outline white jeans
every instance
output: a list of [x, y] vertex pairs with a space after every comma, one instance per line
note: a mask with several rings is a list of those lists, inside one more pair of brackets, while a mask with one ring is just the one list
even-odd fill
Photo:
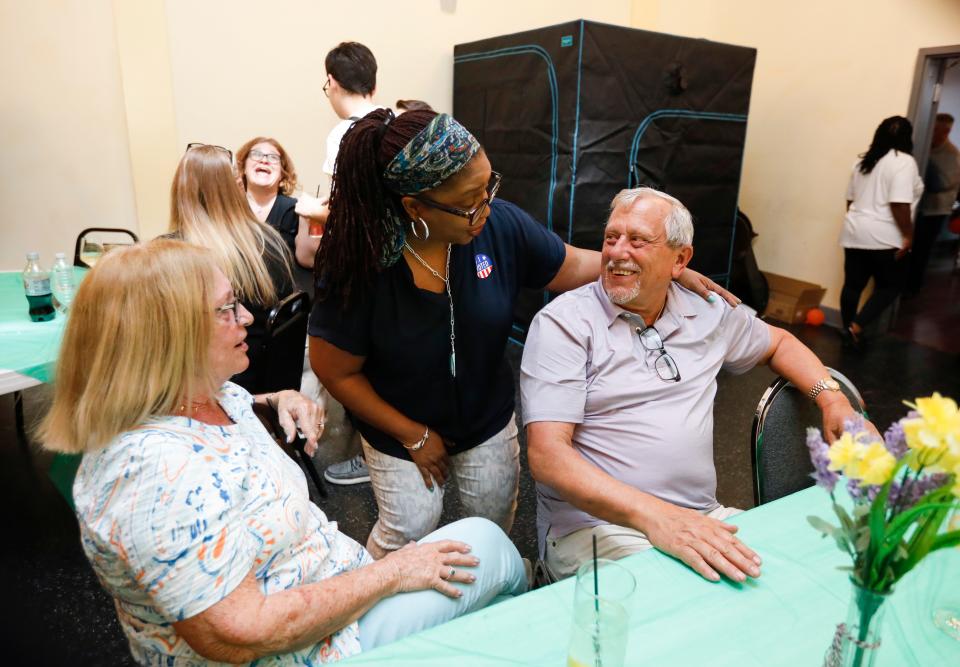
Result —
[[[362, 447], [380, 513], [365, 546], [373, 556], [378, 559], [414, 540], [418, 540], [437, 528], [443, 506], [444, 490], [442, 486], [434, 484], [433, 490], [427, 489], [417, 466], [412, 462], [379, 452], [362, 438]], [[505, 428], [486, 441], [469, 450], [450, 457], [450, 473], [457, 481], [465, 515], [484, 517], [497, 524], [507, 534], [513, 525], [517, 503], [519, 474], [519, 445], [515, 415], [511, 417]]]
[[[638, 552], [653, 548], [645, 534], [634, 529], [613, 524], [602, 524], [596, 526], [580, 529], [562, 537], [547, 536], [544, 557], [543, 559], [553, 577], [560, 579], [573, 575], [582, 563], [592, 558], [592, 538], [595, 533], [597, 540], [597, 557], [616, 560]], [[722, 505], [711, 511], [702, 514], [721, 521], [743, 511]]]

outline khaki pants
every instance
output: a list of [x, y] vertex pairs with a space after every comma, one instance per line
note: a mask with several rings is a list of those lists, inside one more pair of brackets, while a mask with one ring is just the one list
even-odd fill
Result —
[[[592, 558], [592, 538], [595, 533], [597, 540], [597, 557], [616, 560], [653, 547], [644, 533], [630, 528], [611, 524], [602, 524], [597, 526], [580, 529], [562, 537], [547, 536], [544, 558], [544, 562], [552, 575], [559, 580], [575, 574], [581, 564]], [[722, 521], [743, 511], [738, 509], [721, 506], [711, 511], [702, 513], [710, 517]]]

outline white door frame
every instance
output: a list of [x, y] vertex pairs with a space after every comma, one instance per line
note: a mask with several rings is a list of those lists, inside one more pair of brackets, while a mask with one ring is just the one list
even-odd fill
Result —
[[926, 164], [929, 154], [934, 120], [940, 97], [939, 87], [942, 83], [947, 61], [952, 58], [960, 58], [960, 44], [956, 45], [919, 49], [908, 111], [908, 116], [914, 128], [914, 156], [918, 164], [921, 174], [925, 173]]

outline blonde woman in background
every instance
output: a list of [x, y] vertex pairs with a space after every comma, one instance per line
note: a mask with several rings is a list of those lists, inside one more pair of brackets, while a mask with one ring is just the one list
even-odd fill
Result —
[[520, 555], [500, 529], [484, 519], [464, 519], [378, 562], [309, 501], [306, 481], [299, 467], [277, 446], [251, 411], [253, 402], [276, 406], [288, 435], [299, 428], [314, 449], [323, 415], [317, 405], [294, 391], [255, 396], [227, 380], [247, 367], [245, 328], [252, 319], [215, 263], [215, 252], [174, 240], [161, 239], [111, 252], [86, 276], [73, 302], [58, 365], [52, 407], [41, 427], [41, 438], [49, 450], [84, 454], [73, 489], [83, 548], [104, 588], [110, 593], [137, 664], [192, 665], [256, 662], [260, 665], [301, 665], [331, 662], [386, 643], [482, 607], [501, 596], [524, 592], [526, 583]]
[[238, 188], [232, 165], [232, 153], [223, 147], [201, 144], [190, 144], [176, 171], [171, 190], [171, 209], [170, 236], [210, 249], [217, 264], [233, 286], [242, 304], [252, 315], [253, 320], [248, 329], [249, 367], [232, 380], [254, 394], [259, 392], [267, 369], [260, 364], [266, 321], [271, 308], [294, 291], [291, 254], [284, 240], [276, 230], [255, 218], [242, 191]]

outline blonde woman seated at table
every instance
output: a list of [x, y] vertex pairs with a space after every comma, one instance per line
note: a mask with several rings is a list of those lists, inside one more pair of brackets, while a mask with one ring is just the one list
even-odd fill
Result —
[[242, 304], [253, 315], [247, 338], [249, 366], [231, 380], [252, 392], [260, 392], [268, 382], [269, 368], [265, 365], [264, 346], [267, 322], [271, 309], [284, 298], [294, 292], [293, 259], [282, 237], [273, 227], [256, 219], [243, 193], [238, 186], [233, 168], [231, 151], [220, 146], [190, 143], [176, 170], [171, 187], [171, 212], [168, 236], [210, 249], [211, 256], [233, 285]]
[[490, 521], [474, 518], [451, 524], [377, 562], [309, 500], [306, 481], [298, 466], [274, 442], [253, 414], [252, 403], [276, 405], [288, 434], [300, 428], [314, 449], [323, 422], [317, 405], [293, 391], [253, 396], [227, 379], [247, 366], [245, 328], [251, 318], [208, 251], [176, 240], [160, 239], [109, 254], [90, 272], [77, 292], [65, 333], [52, 407], [40, 430], [47, 448], [84, 455], [73, 489], [83, 546], [99, 579], [112, 596], [135, 659], [141, 664], [196, 665], [209, 661], [266, 665], [326, 663], [378, 646], [481, 607], [500, 596], [524, 592], [526, 585], [521, 557], [502, 531]]

